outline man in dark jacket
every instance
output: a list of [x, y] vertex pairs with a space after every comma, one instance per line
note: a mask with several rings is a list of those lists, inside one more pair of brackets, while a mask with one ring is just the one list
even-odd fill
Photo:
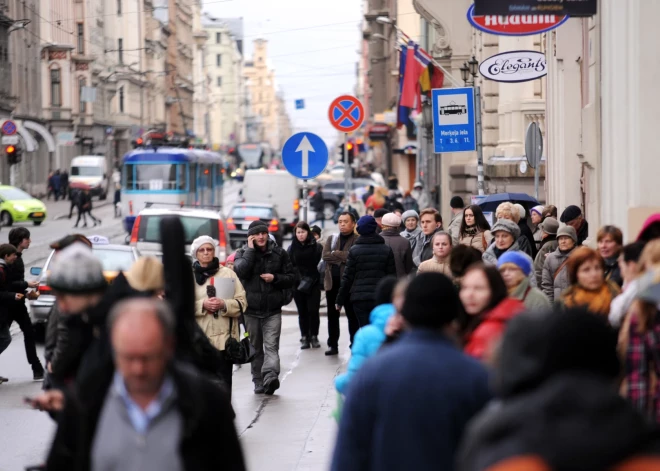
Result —
[[[604, 319], [580, 309], [573, 310], [524, 314], [513, 318], [509, 323], [499, 352], [494, 381], [500, 400], [497, 406], [486, 409], [469, 425], [459, 456], [459, 469], [463, 471], [502, 470], [563, 470], [658, 469], [660, 462], [660, 440], [653, 428], [634, 407], [617, 393], [620, 365], [616, 350], [617, 336]], [[627, 465], [635, 457], [643, 457], [647, 462]]]
[[[80, 196], [83, 192], [78, 188], [72, 188], [70, 191], [70, 210], [68, 218], [71, 219], [72, 217], [74, 208], [77, 208], [78, 212], [78, 222], [75, 224], [78, 224], [82, 210], [80, 206]], [[84, 220], [86, 224], [86, 216]]]
[[[22, 298], [21, 302], [13, 304], [10, 310], [11, 316], [11, 321], [18, 324], [23, 334], [26, 356], [28, 361], [31, 366], [34, 380], [42, 380], [44, 377], [44, 369], [40, 361], [36, 350], [35, 335], [34, 330], [25, 302], [25, 298]], [[38, 287], [38, 282], [34, 281], [29, 282], [25, 281], [25, 269], [22, 257], [23, 251], [29, 248], [31, 242], [29, 229], [22, 227], [15, 227], [10, 230], [8, 237], [9, 243], [15, 247], [17, 257], [15, 262], [9, 267], [8, 282], [14, 285], [15, 291], [25, 295], [28, 288], [34, 288]]]
[[577, 245], [581, 246], [588, 237], [588, 222], [584, 218], [581, 210], [578, 206], [570, 205], [562, 212], [559, 221], [574, 228], [577, 234]]
[[[242, 471], [245, 467], [227, 394], [195, 371], [174, 360], [175, 318], [167, 304], [153, 299], [143, 298], [125, 301], [115, 306], [109, 318], [116, 374], [108, 376], [100, 373], [94, 388], [68, 395], [47, 463], [48, 469], [64, 469], [76, 471], [87, 471], [93, 469], [144, 469], [145, 464], [154, 469], [212, 470], [223, 469]], [[218, 452], [217, 444], [222, 445], [222, 452]], [[136, 361], [142, 365], [136, 369]]]
[[[338, 219], [339, 234], [335, 234], [327, 238], [324, 247], [322, 257], [326, 264], [324, 279], [324, 287], [326, 291], [328, 328], [328, 349], [325, 353], [326, 356], [338, 355], [338, 343], [340, 336], [340, 313], [336, 308], [335, 302], [338, 295], [350, 248], [353, 246], [358, 237], [355, 231], [355, 227], [357, 219], [352, 212], [347, 211], [341, 213]], [[344, 305], [352, 338], [353, 334], [358, 330], [359, 326], [350, 301], [346, 300]]]
[[423, 273], [411, 281], [406, 293], [402, 311], [407, 327], [398, 340], [389, 345], [365, 363], [352, 379], [343, 409], [331, 470], [338, 471], [453, 470], [458, 445], [468, 421], [484, 407], [491, 397], [487, 370], [477, 361], [468, 357], [456, 348], [450, 336], [451, 325], [461, 308], [457, 291], [447, 276], [437, 273]]
[[[7, 281], [11, 265], [16, 261], [16, 248], [10, 244], [2, 244], [0, 247], [0, 354], [8, 347], [11, 342], [11, 334], [9, 328], [11, 324], [11, 311], [17, 304], [22, 302], [23, 294], [15, 292]], [[0, 385], [8, 380], [8, 378], [0, 376]]]
[[384, 243], [392, 249], [394, 255], [396, 268], [396, 274], [398, 278], [402, 278], [411, 273], [414, 268], [412, 257], [412, 249], [408, 240], [401, 236], [399, 230], [401, 223], [401, 218], [394, 213], [387, 213], [382, 220], [383, 230], [380, 234], [386, 242]]
[[[374, 295], [377, 286], [380, 280], [389, 275], [396, 275], [396, 267], [393, 253], [391, 248], [385, 244], [385, 240], [380, 235], [376, 234], [377, 224], [373, 216], [362, 216], [358, 222], [357, 231], [360, 236], [349, 252], [345, 270], [343, 275], [339, 292], [335, 302], [337, 310], [341, 312], [341, 308], [349, 299], [353, 306], [354, 313], [361, 327], [369, 324], [369, 315], [376, 305]], [[355, 333], [351, 332], [351, 344]]]
[[234, 269], [246, 291], [248, 306], [245, 313], [246, 327], [256, 351], [256, 355], [251, 364], [252, 375], [255, 386], [255, 394], [265, 393], [271, 396], [279, 387], [280, 383], [278, 378], [280, 371], [279, 346], [282, 320], [281, 315], [281, 308], [291, 301], [294, 287], [295, 273], [287, 252], [282, 248], [275, 245], [268, 237], [268, 227], [261, 221], [253, 221], [248, 228], [248, 243], [236, 253]]

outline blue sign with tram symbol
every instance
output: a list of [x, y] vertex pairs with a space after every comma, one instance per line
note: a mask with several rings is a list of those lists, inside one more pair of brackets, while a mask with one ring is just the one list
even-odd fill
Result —
[[282, 154], [282, 162], [288, 172], [297, 178], [302, 179], [310, 179], [314, 178], [323, 172], [327, 166], [329, 154], [327, 146], [321, 137], [312, 133], [302, 132], [292, 135], [286, 142], [283, 147]]
[[434, 144], [434, 153], [468, 152], [476, 150], [476, 139], [474, 105], [474, 90], [471, 86], [463, 88], [432, 89], [433, 130]]

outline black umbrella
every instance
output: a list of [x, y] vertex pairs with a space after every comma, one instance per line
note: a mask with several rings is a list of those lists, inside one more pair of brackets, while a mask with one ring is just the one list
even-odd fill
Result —
[[489, 195], [478, 203], [478, 204], [484, 212], [495, 212], [500, 203], [506, 202], [517, 203], [528, 209], [539, 204], [539, 202], [534, 198], [524, 193], [500, 193]]

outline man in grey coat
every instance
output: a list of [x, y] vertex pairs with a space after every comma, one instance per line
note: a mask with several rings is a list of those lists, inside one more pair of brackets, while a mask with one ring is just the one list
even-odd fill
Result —
[[399, 228], [401, 223], [401, 218], [394, 213], [389, 213], [382, 217], [382, 231], [380, 235], [385, 240], [385, 244], [391, 248], [394, 255], [396, 268], [396, 274], [398, 278], [404, 277], [413, 271], [414, 267], [412, 256], [412, 251], [411, 246], [408, 240], [401, 236], [399, 232]]
[[450, 205], [452, 213], [452, 217], [451, 221], [447, 230], [452, 239], [452, 245], [456, 246], [459, 242], [459, 234], [464, 212], [465, 206], [463, 199], [459, 196], [455, 196], [451, 198]]
[[541, 287], [543, 267], [547, 256], [558, 248], [557, 233], [559, 226], [559, 222], [554, 218], [548, 216], [545, 221], [541, 222], [538, 227], [541, 234], [541, 240], [539, 250], [535, 259], [534, 260], [534, 273], [538, 283]]
[[551, 302], [558, 300], [562, 292], [570, 286], [567, 270], [567, 263], [570, 253], [576, 248], [578, 239], [577, 234], [574, 228], [570, 226], [563, 226], [557, 231], [558, 249], [549, 254], [544, 263], [542, 275], [542, 281], [541, 286], [543, 291]]

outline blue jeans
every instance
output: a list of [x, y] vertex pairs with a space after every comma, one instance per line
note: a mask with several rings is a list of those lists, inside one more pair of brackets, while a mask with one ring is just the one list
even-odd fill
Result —
[[12, 339], [10, 331], [9, 326], [5, 326], [7, 327], [1, 327], [0, 330], [0, 354], [8, 347], [11, 342]]
[[272, 379], [279, 377], [280, 371], [279, 347], [282, 321], [282, 313], [263, 318], [251, 316], [246, 314], [245, 319], [246, 329], [249, 333], [252, 344], [255, 348], [256, 354], [251, 364], [251, 370], [254, 386], [261, 386], [266, 382]]

